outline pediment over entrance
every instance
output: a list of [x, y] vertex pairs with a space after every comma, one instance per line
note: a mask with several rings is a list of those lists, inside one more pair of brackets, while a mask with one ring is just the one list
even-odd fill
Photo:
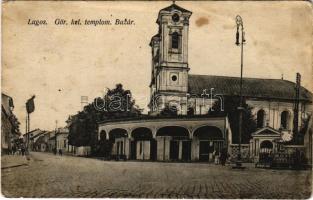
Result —
[[250, 135], [252, 135], [252, 137], [264, 136], [268, 136], [279, 137], [281, 136], [281, 133], [279, 131], [267, 126], [268, 127], [264, 127], [260, 129], [259, 129]]

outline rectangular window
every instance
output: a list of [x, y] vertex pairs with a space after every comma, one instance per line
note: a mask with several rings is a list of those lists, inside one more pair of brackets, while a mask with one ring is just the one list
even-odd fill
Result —
[[178, 49], [179, 45], [179, 36], [177, 32], [174, 32], [172, 35], [172, 49]]

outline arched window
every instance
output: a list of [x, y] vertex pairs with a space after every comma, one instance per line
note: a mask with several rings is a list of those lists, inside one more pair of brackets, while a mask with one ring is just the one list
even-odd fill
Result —
[[174, 49], [178, 49], [179, 47], [179, 36], [177, 32], [174, 32], [172, 35], [172, 48]]
[[265, 116], [265, 111], [262, 109], [258, 111], [257, 114], [257, 126], [258, 128], [262, 128], [264, 126]]
[[288, 127], [289, 121], [289, 112], [287, 111], [283, 111], [281, 114], [281, 128], [286, 129], [290, 128]]

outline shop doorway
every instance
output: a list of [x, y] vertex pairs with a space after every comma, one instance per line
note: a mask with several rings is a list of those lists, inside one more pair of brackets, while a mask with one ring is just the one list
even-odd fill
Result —
[[191, 159], [191, 141], [182, 141], [182, 160], [185, 161], [190, 161]]

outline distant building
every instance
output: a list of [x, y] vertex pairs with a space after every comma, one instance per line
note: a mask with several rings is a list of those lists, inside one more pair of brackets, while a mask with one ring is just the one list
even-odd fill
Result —
[[33, 145], [33, 149], [36, 151], [46, 152], [51, 151], [53, 151], [50, 148], [49, 143], [50, 139], [54, 132], [50, 131], [46, 131], [44, 132], [38, 136], [38, 138]]
[[36, 151], [40, 149], [40, 147], [36, 144], [38, 144], [37, 140], [45, 133], [48, 132], [43, 130], [37, 129], [35, 129], [23, 135], [24, 142], [27, 144], [25, 145], [30, 147], [28, 148], [32, 151]]
[[68, 152], [70, 151], [68, 143], [68, 138], [69, 130], [66, 128], [59, 128], [57, 131], [56, 136], [55, 134], [56, 141], [56, 145], [57, 151], [61, 150], [63, 153]]
[[2, 153], [6, 153], [10, 152], [13, 145], [15, 139], [18, 139], [20, 135], [19, 131], [16, 127], [17, 120], [15, 116], [12, 111], [13, 111], [14, 106], [12, 97], [2, 93], [2, 97], [1, 116], [1, 151]]
[[56, 131], [51, 131], [50, 133], [50, 137], [48, 141], [48, 148], [50, 152], [53, 152], [56, 146]]

